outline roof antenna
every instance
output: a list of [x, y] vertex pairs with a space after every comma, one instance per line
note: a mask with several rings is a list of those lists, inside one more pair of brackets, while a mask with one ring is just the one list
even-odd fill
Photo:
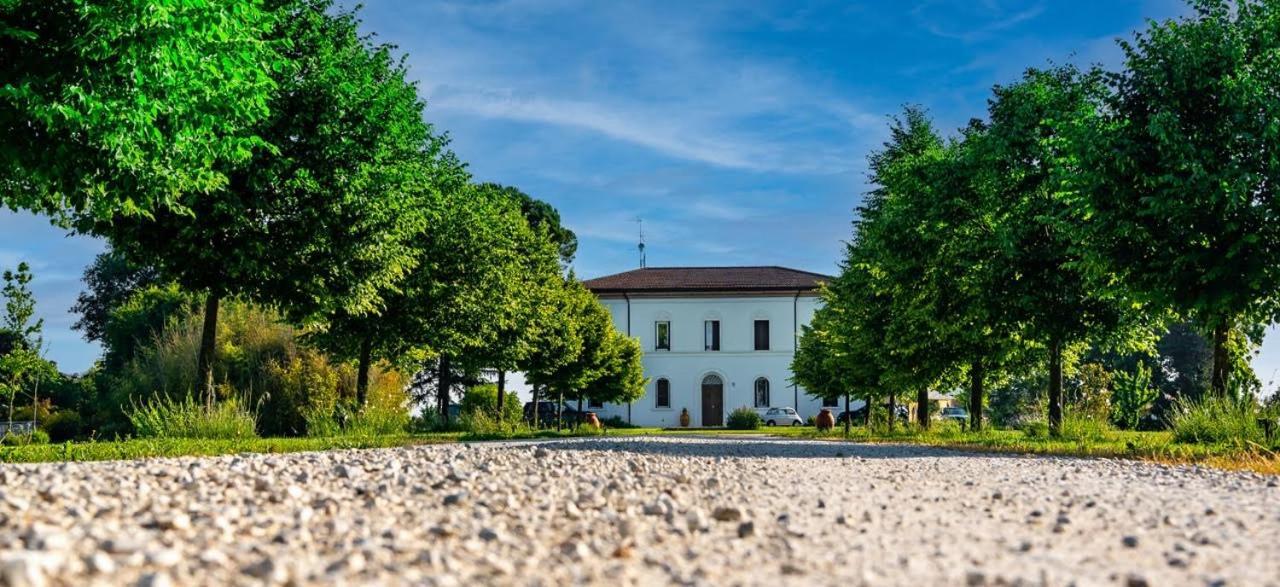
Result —
[[638, 247], [640, 258], [640, 268], [646, 268], [646, 260], [645, 249], [646, 247], [644, 239], [643, 222], [642, 217], [637, 217], [636, 220], [639, 226], [639, 242]]

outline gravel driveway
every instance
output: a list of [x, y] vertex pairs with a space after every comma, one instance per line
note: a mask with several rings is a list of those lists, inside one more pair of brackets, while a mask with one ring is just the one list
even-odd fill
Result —
[[1280, 491], [1272, 477], [1117, 461], [977, 455], [928, 448], [755, 439], [652, 438], [567, 440], [533, 444], [437, 445], [396, 449], [73, 464], [0, 465], [0, 585], [367, 583], [461, 585], [664, 584], [1075, 585], [1280, 585]]

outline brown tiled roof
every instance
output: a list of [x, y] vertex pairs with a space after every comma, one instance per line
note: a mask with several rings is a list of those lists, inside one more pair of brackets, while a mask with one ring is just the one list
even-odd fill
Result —
[[584, 282], [587, 288], [598, 294], [644, 292], [709, 292], [732, 291], [812, 291], [817, 289], [820, 283], [830, 281], [831, 277], [821, 274], [775, 266], [758, 267], [663, 267], [645, 268], [588, 280]]

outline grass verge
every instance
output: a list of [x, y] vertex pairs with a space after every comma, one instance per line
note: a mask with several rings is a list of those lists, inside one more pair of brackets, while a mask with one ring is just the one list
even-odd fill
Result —
[[[924, 432], [912, 429], [889, 432], [870, 432], [861, 427], [854, 427], [846, 438], [841, 427], [829, 432], [821, 432], [809, 427], [792, 428], [763, 428], [753, 433], [775, 437], [816, 439], [836, 441], [900, 443], [990, 452], [1101, 458], [1122, 458], [1172, 464], [1196, 464], [1230, 470], [1251, 471], [1264, 474], [1280, 475], [1280, 452], [1254, 443], [1243, 444], [1229, 442], [1207, 443], [1189, 443], [1176, 441], [1172, 432], [1108, 431], [1095, 434], [1086, 439], [1070, 438], [1032, 437], [1018, 430], [985, 430], [977, 432], [950, 430]], [[663, 431], [673, 435], [693, 433], [720, 435], [742, 435], [742, 431], [720, 430]]]
[[[540, 430], [511, 435], [482, 435], [459, 432], [375, 435], [352, 435], [325, 437], [256, 438], [228, 439], [144, 438], [110, 441], [70, 442], [58, 444], [36, 444], [0, 447], [0, 463], [76, 462], [166, 457], [211, 456], [246, 453], [280, 453], [352, 449], [384, 448], [464, 441], [509, 440], [587, 436], [601, 436], [601, 432]], [[602, 435], [613, 436], [630, 436], [659, 433], [658, 429], [609, 429]]]

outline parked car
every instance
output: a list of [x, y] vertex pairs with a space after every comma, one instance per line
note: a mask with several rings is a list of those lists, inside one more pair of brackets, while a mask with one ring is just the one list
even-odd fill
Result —
[[944, 421], [954, 421], [963, 426], [967, 425], [970, 418], [969, 414], [965, 408], [961, 407], [946, 407], [941, 410], [939, 418]]
[[[557, 403], [550, 401], [539, 401], [537, 409], [538, 415], [537, 421], [540, 426], [555, 426], [557, 421]], [[584, 415], [572, 407], [565, 405], [561, 406], [560, 419], [563, 424], [570, 425], [581, 420]], [[533, 402], [525, 402], [523, 410], [524, 421], [531, 421], [533, 413]]]
[[844, 425], [846, 420], [850, 420], [851, 424], [860, 425], [865, 421], [867, 403], [862, 400], [857, 400], [850, 403], [850, 409], [846, 411], [841, 411], [835, 415], [835, 421], [837, 425]]
[[[842, 411], [836, 417], [836, 425], [843, 425], [846, 419], [852, 418], [852, 424], [857, 425], [862, 425], [865, 421], [867, 408], [865, 404], [849, 411]], [[898, 420], [904, 423], [909, 422], [909, 411], [907, 407], [902, 405], [897, 405], [895, 408]]]
[[804, 419], [797, 413], [795, 409], [788, 407], [773, 407], [765, 409], [761, 409], [761, 416], [766, 426], [801, 426], [805, 425]]

